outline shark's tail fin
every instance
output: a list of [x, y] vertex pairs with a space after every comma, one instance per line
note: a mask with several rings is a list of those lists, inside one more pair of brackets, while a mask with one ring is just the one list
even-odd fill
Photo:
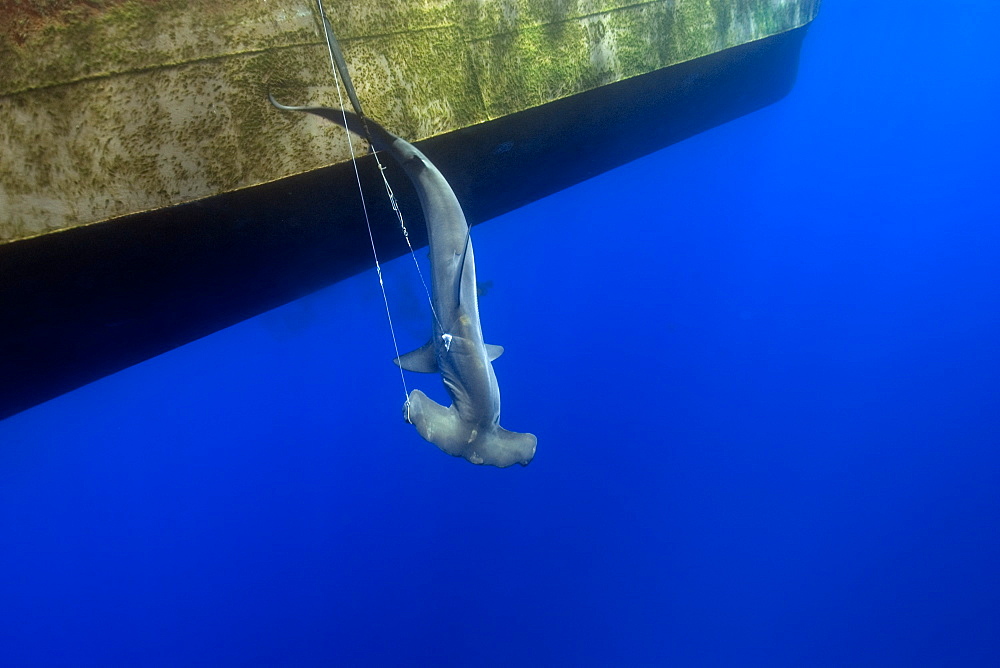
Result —
[[268, 98], [273, 106], [284, 111], [296, 111], [314, 114], [344, 127], [354, 133], [370, 139], [376, 149], [383, 150], [388, 149], [398, 137], [387, 131], [380, 125], [367, 117], [363, 118], [350, 111], [325, 107], [299, 106], [289, 106], [279, 103], [272, 94], [268, 92]]
[[537, 441], [533, 434], [512, 432], [495, 425], [479, 431], [462, 421], [454, 407], [445, 407], [432, 400], [419, 390], [412, 390], [404, 407], [404, 418], [414, 425], [422, 437], [450, 455], [464, 458], [472, 463], [504, 467], [519, 464], [526, 466], [534, 457]]

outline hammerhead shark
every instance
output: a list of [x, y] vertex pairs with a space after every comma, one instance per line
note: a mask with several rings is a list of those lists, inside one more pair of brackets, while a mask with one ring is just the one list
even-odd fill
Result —
[[537, 440], [533, 434], [508, 431], [499, 425], [500, 395], [498, 383], [491, 363], [503, 352], [503, 347], [485, 344], [479, 316], [475, 264], [469, 226], [456, 196], [444, 176], [420, 150], [368, 118], [343, 110], [324, 107], [293, 107], [282, 105], [270, 96], [271, 103], [281, 110], [306, 112], [322, 117], [369, 139], [375, 149], [385, 151], [400, 165], [416, 189], [428, 228], [433, 320], [433, 333], [427, 344], [394, 360], [403, 369], [414, 372], [440, 373], [445, 387], [453, 402], [450, 407], [441, 406], [418, 389], [411, 390], [403, 409], [405, 421], [414, 425], [421, 436], [445, 452], [473, 463], [505, 467], [518, 463], [525, 467], [534, 457]]

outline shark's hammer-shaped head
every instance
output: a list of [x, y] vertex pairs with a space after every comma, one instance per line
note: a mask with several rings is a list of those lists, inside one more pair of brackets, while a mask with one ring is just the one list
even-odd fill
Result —
[[403, 410], [405, 420], [414, 425], [422, 437], [450, 455], [463, 458], [472, 463], [506, 467], [516, 464], [527, 465], [534, 457], [537, 441], [533, 434], [508, 431], [496, 424], [483, 425], [471, 425], [463, 421], [454, 407], [444, 407], [428, 397], [419, 390], [412, 390]]

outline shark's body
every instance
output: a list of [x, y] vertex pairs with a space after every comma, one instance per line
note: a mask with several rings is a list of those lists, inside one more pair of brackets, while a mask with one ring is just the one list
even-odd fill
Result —
[[454, 404], [445, 408], [418, 390], [411, 391], [404, 407], [404, 417], [416, 427], [421, 436], [448, 454], [464, 458], [473, 463], [504, 467], [519, 463], [526, 466], [534, 456], [536, 439], [535, 435], [508, 431], [499, 426], [500, 392], [491, 362], [503, 352], [502, 347], [485, 345], [479, 317], [474, 256], [467, 222], [454, 192], [442, 174], [416, 147], [387, 131], [369, 119], [336, 109], [317, 107], [287, 107], [270, 100], [281, 109], [313, 113], [370, 138], [376, 148], [387, 152], [400, 164], [417, 191], [428, 227], [434, 324], [431, 340], [424, 346], [395, 360], [405, 370], [440, 374]]

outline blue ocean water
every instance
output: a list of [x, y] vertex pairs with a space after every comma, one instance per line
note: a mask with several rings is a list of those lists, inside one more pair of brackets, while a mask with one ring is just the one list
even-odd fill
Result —
[[[475, 228], [479, 279], [493, 284], [480, 303], [487, 340], [507, 347], [496, 367], [504, 398], [503, 426], [538, 435], [537, 459], [526, 469], [494, 470], [451, 458], [421, 440], [401, 418], [402, 394], [376, 277], [371, 271], [0, 422], [0, 664], [15, 666], [905, 666], [1000, 665], [1000, 150], [1000, 43], [995, 38], [1000, 6], [984, 0], [966, 2], [827, 0], [806, 40], [796, 89], [779, 103]], [[401, 345], [408, 350], [426, 337], [428, 319], [407, 257], [385, 267]], [[407, 382], [444, 399], [437, 378], [409, 376]]]

